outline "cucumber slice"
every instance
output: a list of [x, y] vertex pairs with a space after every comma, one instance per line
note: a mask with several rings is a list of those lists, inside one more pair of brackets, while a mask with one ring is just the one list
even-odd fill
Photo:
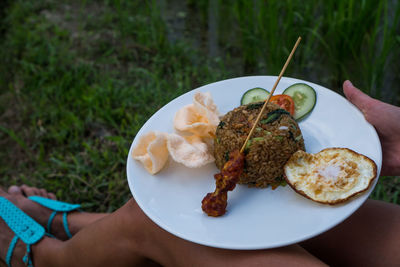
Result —
[[266, 90], [262, 88], [258, 87], [250, 89], [244, 93], [241, 99], [241, 105], [246, 105], [250, 103], [263, 101], [266, 100], [270, 93]]
[[291, 96], [294, 102], [295, 106], [295, 112], [294, 117], [297, 121], [304, 117], [312, 111], [315, 105], [316, 101], [316, 93], [314, 89], [308, 85], [303, 83], [298, 83], [290, 86], [284, 90], [283, 94]]

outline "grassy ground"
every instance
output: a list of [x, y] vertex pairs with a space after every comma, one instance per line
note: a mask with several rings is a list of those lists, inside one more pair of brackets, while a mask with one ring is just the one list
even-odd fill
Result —
[[[110, 211], [120, 206], [130, 195], [125, 176], [125, 162], [131, 141], [144, 122], [158, 109], [180, 94], [210, 82], [242, 75], [277, 75], [286, 56], [298, 35], [302, 35], [304, 39], [286, 75], [306, 79], [338, 91], [343, 80], [348, 78], [372, 95], [395, 104], [400, 104], [399, 89], [400, 71], [396, 60], [400, 55], [400, 34], [399, 30], [400, 4], [394, 1], [318, 1], [308, 1], [306, 5], [301, 1], [235, 1], [229, 5], [216, 1], [63, 1], [38, 0], [34, 1], [2, 1], [0, 30], [0, 185], [24, 183], [43, 187], [56, 192], [61, 199], [86, 203], [86, 208], [95, 211]], [[399, 204], [400, 178], [382, 178], [372, 197]]]

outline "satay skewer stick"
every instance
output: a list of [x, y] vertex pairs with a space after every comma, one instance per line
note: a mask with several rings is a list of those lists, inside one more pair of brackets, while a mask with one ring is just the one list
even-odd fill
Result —
[[240, 150], [240, 153], [244, 153], [243, 152], [247, 143], [251, 137], [266, 107], [269, 102], [272, 95], [273, 95], [276, 88], [288, 65], [293, 56], [295, 51], [301, 40], [301, 37], [299, 36], [294, 46], [285, 63], [273, 87], [262, 108], [257, 117], [255, 122], [252, 127], [243, 145]]

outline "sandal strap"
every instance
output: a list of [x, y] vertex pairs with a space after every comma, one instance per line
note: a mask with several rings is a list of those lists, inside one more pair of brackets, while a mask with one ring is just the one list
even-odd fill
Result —
[[37, 243], [43, 237], [45, 233], [45, 229], [39, 224], [24, 212], [17, 207], [12, 203], [5, 198], [0, 196], [0, 217], [5, 221], [8, 226], [25, 244], [29, 244], [31, 245]]
[[19, 239], [18, 236], [15, 235], [11, 242], [10, 243], [6, 256], [6, 258], [5, 260], [8, 267], [11, 267], [11, 260], [13, 253], [14, 250], [17, 243]]
[[67, 219], [67, 214], [65, 211], [63, 214], [63, 224], [66, 235], [67, 233], [68, 238], [72, 238], [72, 234], [70, 232]]
[[29, 216], [21, 210], [11, 202], [5, 198], [0, 196], [0, 216], [5, 222], [10, 229], [16, 234], [10, 243], [7, 253], [6, 258], [6, 262], [8, 266], [11, 266], [11, 260], [13, 252], [17, 243], [19, 239], [26, 244], [26, 248], [27, 250], [23, 260], [28, 266], [32, 266], [32, 261], [30, 255], [30, 251], [31, 245], [36, 243], [42, 239], [45, 233], [45, 229], [39, 224]]
[[53, 211], [51, 215], [49, 217], [47, 224], [47, 231], [50, 235], [51, 233], [51, 225], [56, 215], [57, 215], [57, 211]]
[[31, 256], [31, 245], [27, 245], [27, 249], [26, 253], [23, 258], [24, 259], [22, 259], [25, 264], [25, 266], [29, 267], [33, 267], [33, 262]]
[[63, 226], [66, 234], [69, 238], [73, 237], [69, 229], [69, 227], [67, 217], [67, 213], [75, 210], [80, 211], [81, 204], [72, 204], [59, 201], [46, 198], [38, 196], [30, 196], [29, 199], [43, 206], [52, 210], [53, 210], [53, 212], [50, 216], [47, 223], [47, 231], [50, 235], [51, 233], [51, 225], [55, 217], [59, 212], [63, 212]]
[[79, 204], [72, 204], [46, 198], [38, 196], [31, 196], [27, 198], [37, 203], [54, 211], [63, 212], [67, 212], [79, 209], [82, 206]]
[[[67, 217], [67, 212], [63, 212], [63, 217], [62, 215], [63, 221], [63, 227], [68, 238], [72, 238], [72, 235], [69, 229], [69, 227]], [[51, 225], [55, 217], [58, 213], [57, 211], [53, 211], [51, 215], [49, 217], [47, 224], [47, 234], [50, 234], [48, 235], [53, 236], [51, 233]]]

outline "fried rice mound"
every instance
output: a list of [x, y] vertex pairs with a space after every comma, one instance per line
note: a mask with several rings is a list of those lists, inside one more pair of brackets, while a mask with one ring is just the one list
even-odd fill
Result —
[[[244, 169], [238, 184], [243, 184], [253, 187], [266, 187], [270, 185], [273, 189], [284, 183], [284, 173], [283, 166], [294, 152], [305, 149], [303, 137], [300, 129], [297, 123], [289, 113], [273, 103], [269, 103], [244, 150], [245, 156], [245, 162]], [[230, 152], [236, 150], [240, 150], [256, 119], [262, 107], [263, 102], [259, 102], [241, 106], [229, 112], [222, 117], [216, 131], [216, 136], [214, 142], [214, 154], [216, 166], [221, 170], [226, 161], [228, 161]]]

